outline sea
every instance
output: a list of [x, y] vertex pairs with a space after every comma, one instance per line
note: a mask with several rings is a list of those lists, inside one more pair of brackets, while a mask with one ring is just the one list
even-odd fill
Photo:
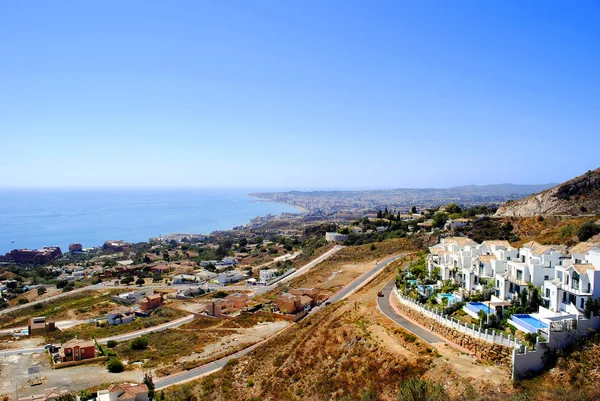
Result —
[[82, 244], [84, 248], [102, 245], [107, 240], [124, 240], [130, 242], [139, 242], [170, 233], [189, 233], [208, 234], [216, 230], [223, 230], [246, 224], [256, 216], [277, 215], [283, 213], [299, 213], [298, 209], [288, 205], [271, 202], [248, 196], [249, 190], [216, 189], [50, 189], [38, 190], [6, 189], [0, 191], [0, 254], [16, 248], [38, 249], [44, 246], [60, 246], [64, 253], [70, 243], [77, 242]]

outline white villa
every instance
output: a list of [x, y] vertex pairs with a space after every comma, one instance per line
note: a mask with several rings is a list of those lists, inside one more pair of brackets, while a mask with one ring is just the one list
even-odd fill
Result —
[[469, 238], [461, 237], [443, 238], [440, 243], [431, 247], [427, 260], [429, 273], [439, 272], [441, 280], [452, 280], [459, 284], [467, 292], [482, 291], [485, 285], [492, 286], [496, 297], [509, 302], [532, 285], [538, 289], [548, 309], [557, 314], [576, 314], [581, 315], [584, 310], [587, 299], [591, 297], [600, 297], [600, 244], [581, 243], [567, 250], [564, 246], [542, 245], [534, 241], [525, 244], [519, 249], [513, 247], [506, 241], [485, 241], [479, 244]]

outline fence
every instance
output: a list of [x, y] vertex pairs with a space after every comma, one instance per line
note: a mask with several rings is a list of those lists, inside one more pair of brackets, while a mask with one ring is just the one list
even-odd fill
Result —
[[395, 287], [394, 293], [399, 302], [414, 309], [424, 315], [446, 326], [475, 338], [489, 343], [496, 344], [516, 349], [521, 349], [523, 345], [518, 339], [510, 335], [502, 333], [498, 333], [494, 330], [484, 329], [473, 324], [471, 326], [456, 319], [443, 314], [438, 309], [427, 307], [414, 300], [401, 295]]

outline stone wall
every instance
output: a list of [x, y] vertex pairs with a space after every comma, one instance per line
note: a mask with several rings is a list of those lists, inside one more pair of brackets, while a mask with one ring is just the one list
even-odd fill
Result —
[[479, 358], [485, 360], [512, 368], [512, 359], [513, 349], [499, 344], [494, 344], [479, 340], [467, 334], [445, 325], [400, 302], [395, 302], [398, 309], [402, 314], [417, 323], [433, 332], [442, 336], [451, 342], [471, 352]]

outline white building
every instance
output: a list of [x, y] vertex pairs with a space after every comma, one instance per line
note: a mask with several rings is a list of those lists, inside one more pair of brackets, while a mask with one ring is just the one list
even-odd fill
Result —
[[326, 232], [325, 237], [326, 240], [330, 242], [342, 242], [348, 239], [348, 235], [344, 234], [340, 234], [335, 232]]
[[219, 284], [224, 285], [228, 283], [237, 282], [242, 280], [244, 276], [242, 272], [238, 270], [234, 270], [225, 272], [218, 274], [217, 280]]
[[267, 283], [277, 277], [278, 269], [267, 269], [263, 270], [260, 270], [259, 275], [259, 282], [262, 283]]
[[582, 313], [585, 308], [585, 304], [589, 298], [593, 298], [600, 297], [600, 248], [594, 244], [584, 243], [580, 243], [571, 249], [571, 258], [566, 261], [561, 265], [556, 267], [554, 276], [549, 280], [545, 281], [542, 296], [548, 303], [548, 307], [552, 312]]
[[153, 290], [147, 290], [143, 291], [134, 291], [120, 294], [112, 296], [112, 300], [122, 303], [127, 304], [132, 304], [137, 302], [143, 297], [147, 295], [151, 295], [153, 292]]

